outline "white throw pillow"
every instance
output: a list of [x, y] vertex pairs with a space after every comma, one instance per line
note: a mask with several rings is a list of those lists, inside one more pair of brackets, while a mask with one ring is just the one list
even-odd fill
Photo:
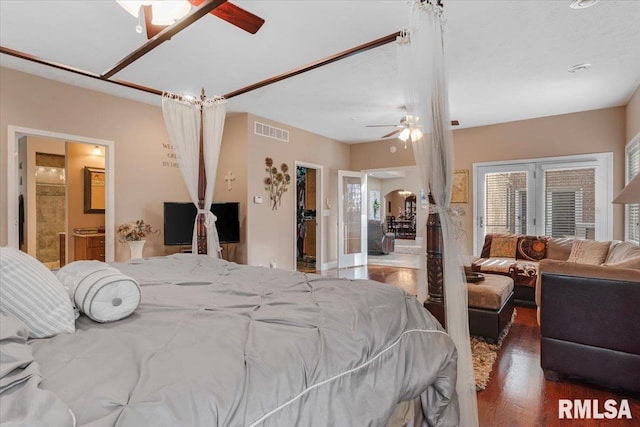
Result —
[[77, 261], [67, 264], [58, 271], [57, 278], [68, 291], [71, 298], [77, 308], [88, 317], [97, 322], [107, 322], [116, 321], [126, 317], [133, 313], [139, 305], [141, 298], [140, 285], [132, 278], [125, 275], [118, 270], [105, 263], [93, 260], [94, 261]]
[[53, 336], [62, 332], [73, 333], [75, 329], [74, 311], [68, 293], [54, 274], [39, 261], [29, 255], [14, 248], [0, 247], [0, 313], [17, 318], [29, 328], [29, 338], [41, 338]]

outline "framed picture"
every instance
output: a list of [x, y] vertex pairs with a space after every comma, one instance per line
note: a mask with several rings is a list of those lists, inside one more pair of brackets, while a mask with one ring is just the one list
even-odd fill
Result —
[[469, 170], [455, 170], [453, 182], [452, 191], [451, 203], [468, 203], [469, 181]]
[[381, 215], [380, 214], [381, 203], [380, 202], [380, 191], [369, 191], [369, 219], [380, 220]]

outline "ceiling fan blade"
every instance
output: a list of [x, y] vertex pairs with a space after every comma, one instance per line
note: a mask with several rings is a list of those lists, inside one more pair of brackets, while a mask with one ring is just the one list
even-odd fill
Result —
[[365, 127], [399, 127], [397, 128], [404, 127], [401, 125], [365, 125]]
[[[265, 20], [229, 2], [225, 2], [210, 12], [219, 18], [228, 22], [252, 34], [255, 34], [265, 22]], [[204, 0], [189, 0], [192, 5], [197, 6]]]
[[153, 16], [152, 13], [152, 5], [144, 5], [143, 8], [143, 12], [147, 37], [149, 40], [166, 28], [168, 26], [154, 25], [152, 23]]
[[393, 136], [401, 132], [402, 130], [400, 129], [398, 129], [385, 135], [380, 138], [385, 138]]

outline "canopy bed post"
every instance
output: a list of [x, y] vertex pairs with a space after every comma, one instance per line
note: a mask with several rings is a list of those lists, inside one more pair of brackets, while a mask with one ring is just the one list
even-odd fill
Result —
[[[198, 210], [205, 210], [205, 192], [207, 184], [205, 169], [204, 148], [204, 126], [203, 107], [206, 97], [204, 88], [202, 88], [200, 98], [202, 103], [200, 107], [199, 150], [198, 183]], [[197, 220], [198, 227], [197, 232], [197, 254], [207, 254], [207, 232], [205, 224], [206, 219], [204, 213], [199, 213]]]
[[443, 253], [443, 242], [442, 227], [439, 213], [437, 212], [435, 202], [430, 191], [428, 196], [429, 204], [429, 212], [426, 227], [426, 252], [427, 280], [428, 294], [427, 299], [424, 303], [424, 307], [428, 309], [446, 329], [446, 321], [444, 299], [444, 273], [442, 251]]
[[[398, 41], [400, 53], [399, 64], [405, 88], [405, 99], [408, 115], [414, 118], [416, 128], [420, 129], [421, 135], [410, 133], [417, 168], [424, 188], [429, 188], [431, 193], [430, 224], [431, 233], [427, 235], [430, 264], [429, 279], [436, 278], [428, 285], [429, 297], [426, 304], [435, 308], [439, 305], [447, 332], [454, 342], [458, 351], [458, 374], [456, 380], [459, 408], [459, 425], [467, 427], [479, 426], [476, 394], [471, 352], [468, 318], [467, 291], [465, 276], [457, 246], [456, 225], [453, 221], [450, 209], [454, 159], [453, 139], [449, 114], [447, 79], [444, 50], [444, 29], [443, 8], [440, 0], [413, 0], [409, 3], [409, 27]], [[438, 303], [434, 301], [441, 298], [444, 302]]]
[[212, 204], [226, 111], [226, 100], [221, 97], [206, 99], [204, 87], [199, 99], [189, 96], [184, 97], [170, 93], [163, 94], [162, 101], [163, 115], [170, 139], [175, 149], [180, 169], [186, 184], [190, 199], [196, 209], [193, 222], [192, 249], [193, 253], [202, 254], [220, 258], [220, 245], [216, 224], [217, 218], [209, 208]]

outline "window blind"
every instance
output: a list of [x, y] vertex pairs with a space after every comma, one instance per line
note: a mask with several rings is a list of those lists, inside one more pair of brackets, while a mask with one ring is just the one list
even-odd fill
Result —
[[544, 185], [545, 203], [544, 207], [545, 221], [545, 235], [553, 237], [568, 237], [586, 239], [595, 239], [595, 168], [581, 168], [577, 169], [544, 170]]
[[[625, 184], [630, 182], [636, 175], [640, 173], [640, 138], [637, 138], [626, 146], [626, 179]], [[630, 204], [626, 206], [626, 213], [625, 218], [627, 234], [626, 239], [640, 244], [640, 226], [638, 225], [640, 222], [640, 204]]]
[[527, 171], [517, 172], [492, 173], [486, 174], [485, 183], [485, 234], [494, 233], [526, 233], [527, 206], [526, 202], [527, 196]]

